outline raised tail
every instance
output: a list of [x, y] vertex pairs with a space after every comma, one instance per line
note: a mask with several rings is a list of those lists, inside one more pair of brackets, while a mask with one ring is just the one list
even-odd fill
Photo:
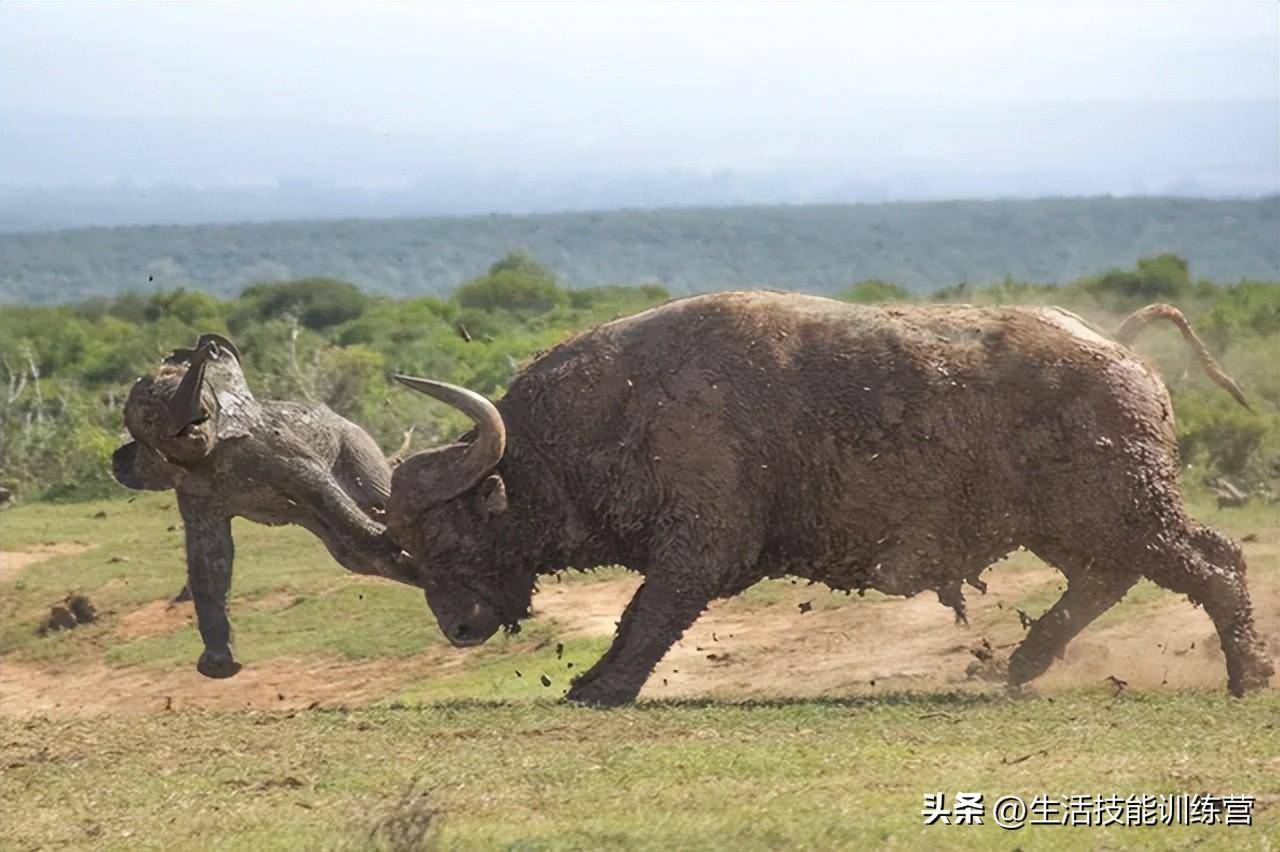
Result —
[[1169, 304], [1157, 303], [1141, 308], [1127, 317], [1113, 335], [1114, 339], [1123, 345], [1129, 346], [1145, 327], [1154, 320], [1168, 320], [1177, 327], [1203, 369], [1210, 379], [1230, 393], [1234, 399], [1247, 409], [1251, 409], [1241, 388], [1221, 367], [1212, 356], [1203, 342], [1196, 334], [1181, 311]]

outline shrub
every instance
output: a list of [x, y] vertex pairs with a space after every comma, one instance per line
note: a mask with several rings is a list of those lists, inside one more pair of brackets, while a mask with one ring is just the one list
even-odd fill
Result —
[[362, 315], [368, 303], [368, 297], [353, 284], [328, 278], [308, 278], [294, 281], [253, 285], [242, 293], [242, 305], [238, 307], [229, 320], [230, 329], [238, 332], [254, 321], [263, 321], [291, 316], [308, 329], [319, 330], [350, 321]]
[[461, 308], [490, 312], [498, 310], [506, 310], [518, 315], [533, 315], [545, 313], [566, 302], [567, 294], [558, 288], [553, 275], [544, 267], [522, 252], [511, 252], [501, 260], [492, 265], [486, 275], [463, 284], [456, 292], [455, 297]]
[[914, 301], [914, 297], [910, 292], [895, 284], [877, 279], [869, 279], [856, 283], [838, 294], [837, 298], [849, 302], [866, 304], [873, 303]]
[[1180, 451], [1186, 461], [1202, 461], [1212, 472], [1255, 484], [1276, 474], [1270, 469], [1277, 460], [1264, 457], [1263, 445], [1280, 434], [1280, 417], [1274, 414], [1252, 412], [1210, 397], [1211, 391], [1182, 395], [1177, 401]]
[[1099, 277], [1085, 280], [1082, 287], [1092, 294], [1101, 306], [1109, 310], [1123, 310], [1153, 302], [1185, 300], [1194, 294], [1187, 261], [1174, 254], [1167, 253], [1139, 259], [1134, 270], [1111, 270]]

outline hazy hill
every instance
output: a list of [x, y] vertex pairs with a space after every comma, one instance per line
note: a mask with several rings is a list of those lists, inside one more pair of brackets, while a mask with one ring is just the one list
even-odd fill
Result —
[[[962, 104], [894, 97], [827, 100], [814, 91], [834, 80], [806, 80], [802, 92], [779, 87], [743, 100], [740, 81], [727, 99], [693, 95], [699, 106], [692, 111], [654, 103], [642, 91], [631, 101], [600, 79], [582, 79], [579, 69], [566, 122], [517, 106], [504, 110], [482, 95], [492, 120], [476, 123], [460, 119], [476, 102], [450, 109], [431, 97], [396, 106], [401, 120], [375, 128], [322, 111], [305, 118], [276, 114], [251, 120], [231, 115], [152, 114], [131, 109], [118, 116], [36, 112], [0, 107], [0, 233], [70, 228], [470, 215], [780, 204], [857, 204], [961, 198], [1131, 197], [1242, 198], [1274, 193], [1280, 185], [1280, 105], [1273, 83], [1262, 98], [1052, 98], [1037, 84], [1031, 100], [978, 98]], [[584, 83], [619, 111], [613, 118], [581, 108]], [[1253, 44], [1258, 80], [1275, 78], [1275, 51]], [[441, 115], [407, 128], [404, 114], [430, 103]], [[447, 88], [450, 98], [477, 81], [465, 73]], [[530, 104], [563, 89], [526, 89]], [[511, 96], [510, 79], [494, 87]]]
[[398, 295], [446, 292], [479, 273], [509, 249], [522, 247], [556, 271], [568, 286], [621, 282], [658, 282], [675, 294], [749, 284], [827, 292], [870, 277], [889, 280], [919, 292], [962, 281], [983, 282], [1006, 277], [1053, 283], [1135, 262], [1138, 257], [1172, 250], [1187, 258], [1196, 275], [1221, 281], [1280, 278], [1280, 197], [1222, 201], [1164, 198], [1108, 198], [639, 210], [592, 213], [184, 226], [104, 228], [0, 235], [0, 301], [46, 303], [121, 293], [187, 287], [227, 296], [254, 282], [322, 275], [352, 281], [368, 291]]

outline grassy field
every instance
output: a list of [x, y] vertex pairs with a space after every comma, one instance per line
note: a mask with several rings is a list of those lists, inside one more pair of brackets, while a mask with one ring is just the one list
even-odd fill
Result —
[[[1133, 844], [1239, 849], [1280, 845], [1280, 716], [1274, 696], [1240, 702], [1215, 694], [1132, 695], [1117, 701], [1097, 692], [1059, 696], [1053, 703], [958, 693], [752, 704], [651, 703], [620, 711], [595, 711], [539, 702], [468, 702], [285, 714], [174, 714], [72, 721], [5, 722], [2, 731], [5, 766], [0, 795], [6, 814], [0, 840], [7, 849], [66, 844], [156, 848], [307, 848], [370, 845], [372, 831], [401, 836], [414, 816], [433, 809], [430, 840], [449, 848], [859, 848], [885, 843], [911, 848], [1102, 848]], [[1265, 805], [1254, 828], [1211, 826], [1166, 829], [1027, 827], [1015, 835], [993, 826], [921, 826], [924, 792], [960, 790], [1001, 794], [1141, 793], [1209, 790], [1257, 794]]]
[[[26, 505], [0, 514], [0, 548], [8, 559], [58, 545], [59, 550], [0, 581], [0, 848], [664, 848], [1114, 848], [1123, 846], [1264, 849], [1280, 847], [1280, 691], [1232, 700], [1222, 690], [1179, 685], [1114, 691], [1096, 677], [1017, 700], [982, 682], [901, 675], [880, 682], [832, 679], [837, 657], [796, 651], [863, 642], [873, 658], [913, 640], [911, 627], [883, 628], [927, 611], [929, 631], [967, 637], [934, 602], [847, 597], [780, 581], [762, 585], [714, 613], [713, 625], [776, 625], [779, 649], [732, 646], [742, 672], [736, 681], [692, 647], [660, 671], [680, 697], [607, 712], [564, 706], [553, 699], [608, 643], [601, 629], [568, 630], [556, 614], [532, 620], [521, 634], [463, 653], [444, 647], [419, 595], [408, 589], [345, 574], [299, 531], [236, 523], [238, 559], [232, 615], [245, 671], [230, 682], [204, 681], [190, 670], [200, 647], [188, 615], [163, 603], [182, 585], [181, 532], [169, 494], [123, 502]], [[1206, 793], [1257, 795], [1254, 827], [1071, 828], [921, 825], [923, 794], [942, 791], [1022, 795]], [[1052, 575], [1021, 553], [988, 577], [1006, 596], [971, 611], [976, 633], [1017, 637], [1016, 607], [1037, 614], [1055, 598]], [[1272, 505], [1228, 512], [1204, 508], [1196, 514], [1249, 543], [1252, 585], [1259, 600], [1280, 587], [1280, 515]], [[1162, 617], [1198, 612], [1145, 584], [1099, 623], [1096, 643]], [[72, 590], [87, 593], [103, 615], [96, 624], [40, 637], [36, 627], [50, 605]], [[555, 592], [571, 603], [627, 582], [617, 569], [568, 579]], [[27, 704], [30, 681], [56, 685], [61, 703]], [[776, 657], [798, 660], [784, 678], [763, 667]], [[796, 601], [812, 601], [812, 611], [798, 621]], [[963, 670], [963, 647], [947, 659]], [[1221, 662], [1205, 659], [1215, 679]], [[671, 665], [688, 669], [680, 684]]]

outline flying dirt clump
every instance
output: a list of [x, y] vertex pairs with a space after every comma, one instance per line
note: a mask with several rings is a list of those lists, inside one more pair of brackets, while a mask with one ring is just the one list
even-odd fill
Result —
[[37, 631], [39, 635], [44, 636], [58, 631], [67, 630], [95, 622], [98, 618], [97, 610], [88, 597], [82, 594], [72, 593], [51, 607], [49, 615], [42, 621]]
[[[412, 554], [413, 572], [449, 641], [472, 646], [527, 617], [538, 578], [574, 568], [618, 563], [644, 576], [604, 657], [570, 687], [569, 699], [606, 706], [632, 701], [663, 656], [713, 600], [737, 595], [761, 579], [791, 575], [843, 591], [871, 589], [903, 597], [931, 591], [963, 620], [965, 585], [982, 591], [984, 570], [1021, 546], [1058, 568], [1067, 579], [1061, 598], [1033, 623], [1008, 662], [1008, 682], [1016, 687], [1041, 675], [1074, 637], [1144, 577], [1203, 606], [1218, 630], [1232, 694], [1263, 687], [1275, 671], [1255, 627], [1243, 553], [1233, 541], [1187, 517], [1178, 483], [1180, 467], [1170, 394], [1153, 368], [1125, 345], [1071, 313], [1054, 307], [864, 306], [796, 294], [737, 292], [687, 298], [586, 331], [534, 359], [496, 404], [469, 390], [427, 379], [399, 377], [404, 384], [462, 410], [477, 427], [457, 443], [413, 455], [395, 470], [387, 510], [389, 532]], [[1245, 398], [1173, 307], [1153, 305], [1134, 314], [1117, 334], [1125, 343], [1154, 319], [1175, 323], [1208, 375], [1241, 403]]]

